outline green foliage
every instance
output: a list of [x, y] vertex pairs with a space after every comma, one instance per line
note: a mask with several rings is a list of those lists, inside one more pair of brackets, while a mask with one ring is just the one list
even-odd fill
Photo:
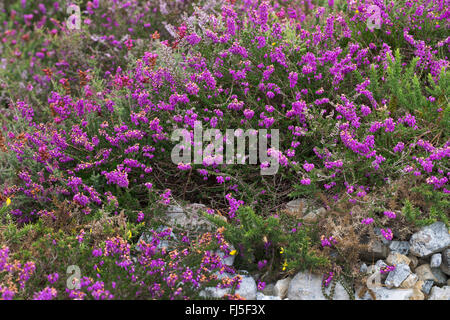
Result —
[[[274, 216], [270, 216], [266, 218], [256, 214], [251, 207], [240, 207], [236, 217], [239, 223], [228, 223], [221, 219], [213, 216], [205, 215], [206, 217], [217, 225], [225, 228], [224, 235], [226, 240], [233, 244], [237, 250], [237, 258], [236, 264], [238, 268], [245, 269], [249, 271], [256, 271], [258, 262], [267, 260], [267, 263], [263, 270], [266, 275], [273, 275], [273, 273], [285, 272], [289, 272], [327, 266], [329, 262], [326, 258], [320, 255], [320, 253], [313, 250], [313, 243], [317, 238], [313, 229], [301, 224], [299, 220], [294, 220], [286, 221], [287, 217], [284, 219]], [[287, 229], [289, 225], [296, 227], [292, 229]]]
[[435, 219], [431, 218], [422, 218], [422, 213], [420, 209], [414, 207], [410, 201], [409, 200], [405, 200], [402, 210], [403, 215], [405, 216], [408, 221], [419, 227], [429, 225], [435, 222]]

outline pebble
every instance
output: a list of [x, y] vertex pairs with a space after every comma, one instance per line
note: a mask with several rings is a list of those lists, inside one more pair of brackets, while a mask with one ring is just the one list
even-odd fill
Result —
[[430, 265], [432, 268], [436, 268], [440, 267], [440, 266], [442, 262], [442, 255], [439, 253], [432, 255]]

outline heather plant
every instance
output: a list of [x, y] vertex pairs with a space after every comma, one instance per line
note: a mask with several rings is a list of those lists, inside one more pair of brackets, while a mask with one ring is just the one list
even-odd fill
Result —
[[[193, 1], [170, 2], [160, 1], [52, 1], [44, 0], [42, 1], [7, 1], [0, 10], [0, 31], [3, 36], [0, 50], [3, 54], [0, 71], [1, 91], [4, 105], [8, 105], [10, 100], [25, 99], [37, 105], [44, 101], [52, 89], [52, 80], [63, 81], [74, 91], [80, 88], [78, 78], [91, 70], [101, 70], [102, 77], [112, 72], [118, 67], [125, 67], [128, 62], [127, 57], [133, 53], [143, 55], [143, 48], [151, 46], [153, 39], [160, 38], [164, 39], [178, 32], [173, 25], [181, 23], [181, 12], [191, 14], [196, 4], [202, 3]], [[71, 4], [80, 8], [80, 16], [75, 18], [80, 28], [70, 28], [74, 10], [69, 10]], [[208, 10], [214, 10], [218, 3], [210, 0], [204, 7]], [[6, 65], [15, 65], [14, 70], [6, 69]]]
[[304, 225], [300, 220], [291, 218], [285, 214], [281, 216], [270, 216], [265, 219], [257, 214], [249, 207], [240, 207], [237, 213], [235, 222], [229, 223], [218, 217], [208, 216], [214, 223], [224, 228], [224, 237], [232, 243], [236, 249], [237, 262], [236, 267], [247, 270], [262, 273], [261, 279], [266, 281], [275, 275], [281, 274], [290, 274], [294, 271], [310, 269], [325, 269], [329, 264], [327, 258], [319, 253], [318, 248], [313, 248], [313, 243], [318, 243], [319, 237], [310, 226]]
[[[129, 227], [123, 215], [107, 218], [102, 224], [97, 223], [89, 229], [77, 224], [77, 229], [70, 232], [64, 232], [48, 225], [46, 221], [42, 220], [21, 230], [17, 230], [14, 224], [7, 225], [2, 237], [8, 243], [0, 251], [0, 290], [3, 299], [19, 298], [26, 299], [97, 299], [176, 299], [195, 298], [200, 290], [206, 286], [217, 286], [234, 289], [239, 288], [240, 277], [233, 277], [234, 269], [224, 264], [217, 250], [226, 255], [229, 253], [228, 245], [224, 240], [220, 230], [214, 233], [206, 233], [196, 239], [183, 238], [175, 247], [164, 247], [163, 242], [172, 237], [170, 228], [159, 232], [152, 231], [150, 240], [135, 243], [131, 242], [133, 229]], [[79, 270], [81, 274], [66, 278], [70, 265]], [[224, 272], [232, 276], [217, 277]], [[33, 262], [20, 263], [28, 259], [33, 259]], [[24, 245], [23, 239], [29, 240]], [[9, 248], [15, 248], [14, 253]]]
[[[397, 1], [385, 5], [378, 1], [307, 1], [291, 2], [243, 1], [229, 2], [211, 11], [196, 6], [165, 34], [154, 33], [151, 25], [140, 24], [152, 18], [151, 3], [113, 1], [111, 5], [94, 1], [80, 4], [91, 20], [78, 31], [68, 31], [61, 26], [47, 38], [30, 23], [5, 23], [6, 60], [19, 65], [18, 71], [1, 68], [0, 79], [9, 108], [1, 111], [2, 130], [0, 134], [2, 202], [11, 201], [1, 226], [8, 230], [0, 243], [4, 244], [0, 290], [4, 297], [91, 298], [189, 298], [204, 284], [237, 287], [239, 279], [218, 281], [213, 272], [231, 272], [213, 252], [218, 248], [231, 255], [228, 243], [235, 245], [237, 266], [263, 273], [268, 279], [307, 268], [334, 273], [323, 280], [327, 287], [338, 281], [349, 283], [365, 237], [403, 238], [412, 228], [439, 220], [448, 224], [449, 111], [448, 104], [448, 26], [444, 1]], [[280, 146], [267, 149], [267, 155], [279, 161], [278, 173], [264, 177], [259, 171], [269, 163], [226, 164], [219, 156], [203, 157], [203, 163], [194, 163], [195, 141], [183, 151], [191, 155], [191, 161], [172, 163], [170, 155], [177, 142], [170, 139], [177, 128], [191, 136], [198, 121], [204, 129], [233, 130], [237, 137], [247, 130], [279, 130]], [[167, 206], [178, 199], [202, 203], [224, 219], [210, 219], [220, 228], [215, 232], [180, 242], [170, 249], [159, 248], [160, 241], [172, 239], [170, 228], [159, 232]], [[302, 217], [274, 216], [288, 199], [313, 198], [325, 207], [325, 217], [313, 224], [304, 223]], [[64, 282], [51, 287], [42, 276], [63, 273], [65, 267], [79, 264], [86, 266], [81, 289], [65, 291]], [[383, 18], [379, 29], [368, 28], [369, 6], [379, 5]], [[153, 240], [138, 242], [138, 235], [149, 227]], [[27, 79], [29, 69], [38, 85], [18, 86]], [[33, 248], [20, 247], [25, 237], [32, 237]], [[63, 257], [59, 268], [51, 268], [55, 256]], [[25, 13], [28, 7], [14, 2], [16, 12]], [[29, 29], [31, 40], [17, 41]], [[224, 145], [235, 143], [218, 134]], [[47, 46], [44, 56], [32, 52]], [[11, 17], [12, 11], [4, 11], [1, 17]], [[177, 287], [182, 278], [189, 285]], [[209, 140], [199, 149], [206, 150]], [[21, 54], [29, 49], [31, 56]]]

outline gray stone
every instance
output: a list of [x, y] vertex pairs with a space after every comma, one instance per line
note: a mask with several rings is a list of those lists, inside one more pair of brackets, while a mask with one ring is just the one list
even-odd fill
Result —
[[269, 283], [268, 285], [267, 283], [263, 291], [261, 292], [265, 295], [268, 296], [272, 296], [276, 295], [274, 290], [275, 284], [273, 283]]
[[376, 239], [372, 239], [368, 244], [367, 242], [367, 250], [363, 250], [361, 253], [361, 258], [365, 261], [371, 262], [372, 261], [379, 259], [384, 259], [388, 256], [389, 252], [389, 246], [385, 244], [380, 240]]
[[226, 288], [222, 289], [223, 288], [209, 287], [208, 287], [204, 289], [198, 295], [202, 298], [218, 299], [223, 298], [224, 295], [230, 293], [230, 289]]
[[414, 287], [418, 280], [418, 276], [416, 274], [412, 273], [401, 283], [400, 288], [414, 288]]
[[[289, 213], [298, 215], [302, 217], [304, 221], [309, 223], [317, 221], [321, 216], [323, 216], [326, 211], [326, 209], [317, 205], [312, 201], [308, 199], [298, 199], [290, 201], [286, 205], [286, 209]], [[300, 208], [302, 209], [300, 213]]]
[[280, 280], [278, 280], [274, 288], [274, 295], [278, 296], [282, 299], [283, 299], [287, 296], [290, 282], [291, 282], [291, 278], [290, 277]]
[[436, 283], [440, 285], [442, 285], [446, 284], [447, 280], [447, 276], [442, 272], [440, 268], [431, 268], [431, 270], [436, 280]]
[[437, 280], [433, 274], [433, 273], [429, 264], [422, 264], [415, 269], [415, 273], [419, 276], [419, 279], [423, 281], [430, 280], [436, 281]]
[[184, 231], [193, 232], [197, 232], [212, 231], [214, 228], [213, 224], [202, 215], [201, 211], [206, 210], [206, 206], [202, 204], [192, 203], [187, 205], [183, 208], [179, 206], [173, 205], [168, 206], [165, 218], [167, 219], [167, 224], [173, 227], [181, 227]]
[[[372, 288], [373, 293], [375, 294], [376, 300], [409, 300], [413, 298], [415, 294], [414, 289], [390, 289], [382, 287]], [[358, 296], [357, 300], [372, 300], [372, 299], [371, 295], [367, 292], [360, 299]]]
[[264, 293], [258, 292], [256, 296], [256, 300], [281, 300], [279, 296], [274, 296], [266, 295], [262, 294]]
[[438, 268], [431, 268], [429, 264], [423, 264], [415, 269], [416, 274], [418, 275], [420, 280], [424, 281], [429, 280], [433, 280], [436, 284], [440, 284], [441, 285], [446, 284], [447, 278], [447, 276]]
[[441, 270], [441, 271], [450, 276], [450, 248], [446, 248], [442, 253], [442, 262], [440, 266]]
[[412, 235], [410, 242], [410, 249], [411, 253], [419, 257], [427, 257], [433, 254], [441, 251], [447, 248], [450, 244], [450, 235], [447, 228], [443, 222], [436, 222], [431, 225], [424, 227], [418, 232]]
[[[322, 293], [322, 277], [308, 272], [299, 272], [291, 281], [289, 285], [288, 294], [289, 300], [326, 300]], [[335, 288], [335, 293], [333, 297], [334, 300], [349, 300], [350, 298], [345, 290], [339, 282]]]
[[242, 280], [239, 289], [238, 289], [234, 292], [238, 294], [247, 300], [256, 300], [257, 288], [257, 286], [255, 280], [250, 276], [242, 276]]
[[432, 286], [433, 288], [434, 281], [432, 280], [426, 280], [422, 286], [421, 291], [426, 294], [428, 295], [430, 293]]
[[363, 263], [360, 268], [360, 272], [364, 274], [368, 272], [368, 266], [364, 263]]
[[[225, 253], [224, 252], [220, 250], [216, 250], [215, 253], [219, 256], [221, 257], [223, 263], [228, 266], [232, 266], [234, 263], [235, 257], [237, 256], [233, 255], [225, 255]], [[235, 250], [234, 246], [230, 244], [229, 243], [229, 247], [230, 251], [231, 251]]]
[[410, 261], [410, 266], [412, 269], [413, 270], [418, 266], [419, 262], [418, 258], [415, 256], [410, 254], [409, 256], [408, 254], [408, 258], [409, 258], [411, 262]]
[[388, 276], [384, 284], [388, 287], [399, 287], [404, 280], [406, 280], [411, 273], [411, 271], [408, 265], [402, 263], [397, 265], [395, 269], [393, 271], [389, 272]]
[[408, 241], [392, 241], [389, 246], [389, 249], [393, 252], [397, 252], [403, 255], [408, 255], [410, 246]]
[[440, 267], [440, 266], [442, 262], [442, 255], [439, 253], [432, 255], [430, 265], [432, 268], [436, 268]]
[[435, 286], [431, 289], [431, 293], [428, 299], [429, 300], [450, 300], [450, 286], [445, 286], [441, 288]]
[[390, 265], [397, 265], [402, 263], [408, 265], [410, 264], [411, 260], [406, 256], [397, 252], [391, 252], [387, 258], [386, 257], [386, 262]]

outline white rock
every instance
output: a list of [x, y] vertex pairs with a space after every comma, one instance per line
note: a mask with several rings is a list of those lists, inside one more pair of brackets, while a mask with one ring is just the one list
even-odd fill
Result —
[[389, 265], [397, 265], [402, 263], [408, 265], [410, 264], [411, 260], [406, 256], [397, 252], [391, 252], [387, 258], [386, 261]]
[[450, 300], [450, 286], [445, 286], [441, 288], [434, 286], [431, 290], [430, 296], [429, 296], [428, 300]]
[[446, 274], [443, 273], [440, 268], [431, 268], [431, 270], [433, 274], [436, 279], [436, 283], [440, 285], [442, 285], [446, 284], [447, 280], [447, 278]]
[[419, 279], [424, 281], [431, 280], [438, 284], [446, 284], [447, 278], [445, 274], [438, 268], [431, 268], [429, 264], [423, 264], [415, 269], [415, 273], [419, 276]]
[[273, 283], [268, 283], [263, 290], [262, 293], [267, 296], [272, 296], [276, 295], [274, 290], [275, 284]]
[[257, 286], [255, 280], [250, 276], [242, 276], [242, 280], [240, 286], [241, 287], [234, 292], [238, 294], [247, 300], [256, 300], [257, 288]]
[[[322, 293], [322, 277], [318, 275], [312, 274], [308, 272], [300, 272], [290, 281], [288, 292], [288, 296], [289, 300], [326, 300]], [[345, 290], [339, 282], [335, 289], [335, 293], [333, 297], [334, 300], [349, 300], [350, 298]]]
[[408, 241], [392, 241], [390, 244], [389, 248], [391, 251], [392, 252], [397, 252], [404, 255], [408, 255], [410, 246]]
[[396, 265], [396, 267], [393, 271], [389, 272], [388, 276], [384, 284], [388, 287], [399, 287], [402, 283], [405, 279], [406, 280], [411, 273], [409, 266], [405, 264], [401, 263], [401, 264]]
[[418, 277], [416, 274], [411, 273], [402, 283], [400, 287], [403, 288], [413, 288], [417, 282], [419, 278]]
[[205, 298], [211, 298], [218, 299], [223, 298], [224, 295], [230, 293], [230, 289], [226, 288], [222, 289], [223, 288], [210, 287], [206, 287], [208, 288], [203, 289], [199, 294], [200, 297]]
[[291, 283], [291, 278], [289, 277], [281, 280], [278, 280], [274, 288], [274, 295], [279, 297], [282, 299], [284, 299], [287, 295], [289, 287], [290, 281]]
[[432, 272], [429, 264], [425, 264], [418, 266], [415, 270], [415, 272], [418, 276], [420, 280], [424, 281], [431, 280], [435, 281], [437, 280], [434, 276]]
[[[224, 252], [220, 250], [216, 250], [215, 253], [219, 256], [221, 257], [223, 263], [228, 266], [232, 266], [234, 263], [235, 257], [237, 256], [233, 255], [227, 255], [226, 257]], [[231, 251], [235, 250], [234, 246], [230, 244], [229, 245], [230, 251]]]
[[279, 296], [272, 296], [264, 295], [263, 293], [259, 292], [258, 292], [256, 296], [256, 300], [281, 300]]
[[415, 255], [419, 257], [427, 257], [433, 254], [441, 251], [447, 248], [450, 244], [450, 235], [448, 230], [443, 222], [436, 222], [431, 225], [424, 227], [418, 232], [412, 235], [410, 242], [410, 252]]
[[[396, 289], [390, 289], [382, 287], [377, 287], [379, 288], [373, 288], [372, 290], [375, 295], [377, 301], [378, 300], [409, 300], [414, 298], [415, 294], [414, 289], [400, 289], [394, 288]], [[356, 298], [359, 300], [372, 300], [371, 296], [367, 291], [363, 296], [362, 298]]]
[[433, 268], [435, 268], [440, 267], [440, 266], [442, 262], [442, 255], [439, 253], [435, 254], [433, 254], [431, 258], [430, 266]]

